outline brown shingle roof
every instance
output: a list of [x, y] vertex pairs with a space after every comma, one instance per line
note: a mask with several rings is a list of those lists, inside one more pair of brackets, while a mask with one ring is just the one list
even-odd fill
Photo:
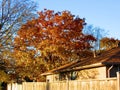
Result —
[[96, 65], [94, 64], [100, 63], [104, 65], [111, 64], [111, 65], [116, 64], [120, 64], [120, 47], [116, 48], [114, 48], [110, 50], [104, 52], [100, 55], [94, 58], [95, 57], [91, 58], [87, 58], [83, 60], [79, 61], [75, 61], [64, 65], [57, 68], [51, 70], [47, 72], [42, 74], [43, 75], [47, 75], [49, 72], [49, 74], [62, 71], [63, 70], [64, 71], [66, 69], [71, 69], [75, 67], [80, 67], [90, 65], [91, 67], [92, 64]]
[[73, 65], [80, 62], [81, 61], [74, 61], [69, 63], [56, 68], [48, 71], [48, 72], [43, 73], [40, 75], [52, 74], [54, 72], [55, 73], [57, 71], [61, 71], [59, 70], [65, 69], [69, 67], [70, 68], [72, 68], [72, 64]]
[[120, 64], [120, 47], [116, 48], [114, 48], [103, 53], [95, 58], [90, 58], [88, 62], [83, 64], [84, 65], [92, 64], [96, 63], [109, 64]]

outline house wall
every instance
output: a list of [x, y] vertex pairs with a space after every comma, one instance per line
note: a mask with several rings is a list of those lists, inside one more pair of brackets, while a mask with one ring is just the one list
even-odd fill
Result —
[[77, 79], [79, 80], [84, 79], [97, 79], [106, 78], [106, 67], [104, 66], [102, 67], [100, 67], [88, 69], [78, 71], [78, 75]]
[[[73, 71], [76, 72], [77, 72], [77, 77], [74, 79], [73, 80], [77, 80], [88, 79], [99, 79], [106, 78], [107, 74], [106, 72], [107, 70], [106, 66], [102, 66], [104, 67], [99, 67], [88, 69], [86, 69], [78, 71]], [[59, 81], [68, 80], [66, 78], [67, 76], [69, 80], [72, 80], [71, 78], [71, 72], [65, 72], [61, 74], [59, 74], [47, 75], [46, 78], [47, 81], [52, 82]]]
[[52, 75], [47, 75], [46, 78], [47, 81], [52, 82], [59, 81], [59, 74], [54, 74]]

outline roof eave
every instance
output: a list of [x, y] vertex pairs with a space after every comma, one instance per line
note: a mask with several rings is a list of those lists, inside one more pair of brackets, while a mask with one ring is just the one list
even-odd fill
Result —
[[[80, 66], [80, 67], [76, 67], [76, 68], [69, 68], [70, 69], [60, 70], [60, 71], [56, 71], [52, 73], [51, 74], [59, 73], [60, 72], [78, 71], [78, 70], [83, 70], [84, 69], [96, 68], [97, 67], [105, 66], [104, 64], [101, 63], [96, 63], [96, 64], [86, 65], [86, 66]], [[47, 74], [48, 75], [48, 74]], [[50, 74], [49, 75], [50, 75]]]
[[98, 67], [105, 66], [104, 64], [100, 63], [94, 63], [96, 64], [87, 65], [74, 68], [73, 70], [81, 70], [90, 68], [94, 68]]

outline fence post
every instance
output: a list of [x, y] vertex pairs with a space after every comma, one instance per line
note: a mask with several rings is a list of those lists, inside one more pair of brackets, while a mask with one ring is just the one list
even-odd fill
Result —
[[117, 90], [120, 90], [120, 72], [117, 72]]
[[69, 78], [67, 76], [67, 90], [69, 90]]
[[12, 90], [12, 84], [10, 83], [8, 84], [7, 85], [7, 90]]
[[50, 80], [46, 80], [46, 90], [50, 90], [49, 81]]

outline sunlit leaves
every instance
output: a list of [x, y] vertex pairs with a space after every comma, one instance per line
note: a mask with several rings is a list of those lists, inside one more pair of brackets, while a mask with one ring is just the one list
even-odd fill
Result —
[[0, 70], [0, 75], [1, 79], [0, 77], [0, 82], [4, 82], [2, 81], [7, 82], [8, 82], [9, 78], [9, 76], [2, 70]]
[[100, 44], [100, 48], [103, 49], [108, 50], [115, 47], [118, 47], [119, 40], [112, 38], [104, 37], [106, 38], [101, 39]]

